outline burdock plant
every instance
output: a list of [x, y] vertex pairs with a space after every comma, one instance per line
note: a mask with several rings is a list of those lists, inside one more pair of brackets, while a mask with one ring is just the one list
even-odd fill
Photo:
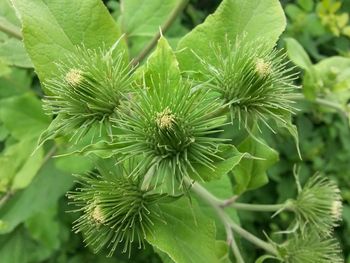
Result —
[[77, 208], [73, 211], [82, 213], [80, 217], [74, 222], [73, 231], [77, 233], [81, 232], [87, 245], [91, 246], [95, 253], [103, 249], [108, 249], [110, 257], [120, 244], [122, 247], [122, 252], [128, 252], [130, 257], [131, 249], [134, 243], [139, 249], [145, 246], [145, 239], [147, 235], [152, 235], [152, 230], [155, 220], [162, 220], [158, 205], [166, 199], [166, 194], [153, 193], [146, 190], [142, 190], [140, 180], [134, 180], [128, 175], [133, 169], [133, 161], [115, 166], [113, 172], [107, 170], [100, 165], [95, 172], [83, 175], [77, 175], [79, 185], [77, 189], [68, 193], [68, 197]]
[[138, 93], [134, 100], [129, 104], [130, 112], [120, 113], [120, 118], [114, 122], [122, 132], [118, 137], [120, 142], [117, 152], [122, 155], [121, 160], [142, 156], [143, 160], [139, 165], [139, 169], [145, 169], [155, 167], [155, 172], [159, 171], [156, 177], [169, 170], [172, 174], [173, 186], [176, 180], [181, 184], [183, 178], [191, 173], [197, 174], [194, 166], [199, 164], [214, 169], [214, 161], [220, 158], [218, 144], [226, 140], [218, 138], [214, 135], [221, 131], [221, 128], [225, 122], [225, 118], [215, 116], [215, 112], [220, 108], [220, 104], [208, 96], [207, 92], [191, 92], [191, 85], [181, 80], [175, 84], [167, 83], [157, 88], [153, 86], [147, 87]]
[[127, 93], [131, 91], [132, 79], [130, 73], [131, 68], [125, 57], [125, 52], [118, 52], [115, 49], [118, 44], [118, 41], [113, 48], [109, 50], [105, 49], [93, 50], [87, 48], [82, 45], [75, 48], [75, 52], [69, 54], [65, 60], [57, 63], [58, 73], [44, 83], [44, 87], [47, 91], [47, 95], [44, 100], [44, 108], [47, 114], [56, 116], [49, 128], [42, 134], [40, 143], [59, 135], [63, 136], [67, 136], [78, 141], [92, 128], [98, 137], [104, 134], [112, 136], [112, 128], [110, 122], [110, 118], [118, 116], [119, 107], [122, 99]]
[[[75, 143], [76, 152], [98, 155], [97, 168], [83, 175], [79, 175], [77, 188], [67, 194], [79, 217], [73, 224], [74, 232], [81, 233], [86, 244], [96, 252], [107, 250], [110, 257], [117, 249], [130, 254], [131, 248], [152, 245], [164, 261], [178, 263], [213, 263], [228, 262], [233, 255], [238, 263], [245, 262], [236, 241], [241, 237], [267, 252], [267, 257], [290, 263], [340, 263], [339, 249], [331, 235], [341, 215], [341, 203], [340, 192], [334, 183], [322, 177], [312, 177], [298, 193], [297, 197], [282, 204], [240, 204], [237, 199], [246, 192], [268, 183], [267, 169], [278, 160], [277, 152], [264, 143], [262, 123], [274, 131], [279, 126], [286, 127], [297, 140], [297, 131], [290, 116], [296, 111], [294, 99], [298, 90], [293, 82], [295, 76], [283, 52], [273, 48], [284, 27], [284, 17], [279, 0], [223, 0], [218, 10], [204, 22], [179, 41], [178, 47], [175, 51], [161, 34], [150, 37], [150, 41], [134, 59], [129, 60], [141, 46], [134, 39], [147, 41], [155, 20], [158, 28], [161, 17], [167, 18], [160, 30], [166, 30], [185, 6], [187, 1], [120, 1], [122, 17], [116, 23], [100, 0], [71, 1], [67, 0], [33, 1], [12, 0], [24, 24], [23, 39], [46, 92], [43, 102], [44, 110], [53, 117], [51, 124], [41, 137], [40, 147], [46, 140], [60, 138], [60, 144], [68, 147]], [[295, 212], [297, 221], [282, 221], [289, 226], [287, 236], [278, 236], [279, 240], [287, 240], [280, 245], [263, 240], [244, 229], [245, 221], [237, 224], [237, 213], [228, 209], [243, 209], [258, 212]], [[174, 10], [155, 19], [139, 20], [138, 16], [156, 9], [160, 13], [164, 10]], [[230, 122], [244, 127], [239, 134], [234, 133]], [[9, 124], [8, 131], [18, 140], [15, 129]], [[148, 2], [138, 6], [141, 11], [134, 13], [135, 6], [142, 2]], [[240, 189], [240, 196], [234, 195], [232, 189]], [[52, 18], [50, 22], [41, 19], [40, 12], [44, 12], [43, 19]], [[54, 47], [43, 51], [43, 46]], [[34, 169], [30, 162], [24, 165]], [[232, 253], [228, 253], [227, 247], [231, 247]], [[136, 29], [141, 22], [146, 24]]]
[[315, 175], [309, 179], [302, 189], [299, 189], [298, 197], [292, 203], [293, 210], [296, 213], [297, 221], [301, 228], [302, 232], [306, 227], [311, 228], [318, 232], [322, 235], [329, 236], [342, 217], [342, 204], [340, 190], [334, 182], [323, 176]]
[[302, 234], [297, 232], [290, 236], [284, 244], [278, 246], [280, 256], [279, 260], [286, 263], [340, 263], [344, 261], [341, 257], [341, 251], [338, 243], [335, 239], [331, 238], [323, 238], [319, 236], [317, 232], [313, 231], [312, 229], [308, 229], [307, 232]]
[[293, 83], [295, 76], [292, 72], [293, 68], [288, 65], [288, 61], [285, 54], [279, 50], [267, 48], [263, 39], [250, 41], [243, 36], [233, 40], [228, 39], [223, 43], [217, 43], [211, 44], [213, 55], [207, 58], [199, 58], [203, 65], [202, 78], [208, 82], [205, 86], [207, 86], [213, 91], [217, 93], [221, 100], [223, 105], [226, 105], [230, 113], [232, 121], [237, 120], [240, 125], [251, 130], [253, 123], [259, 127], [259, 122], [263, 123], [272, 130], [270, 120], [274, 121], [281, 126], [287, 126], [286, 116], [295, 112], [294, 100], [296, 87]]

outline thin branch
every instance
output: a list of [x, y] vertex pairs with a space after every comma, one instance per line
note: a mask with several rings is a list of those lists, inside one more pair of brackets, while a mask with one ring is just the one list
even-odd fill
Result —
[[1, 197], [0, 202], [0, 208], [10, 199], [13, 194], [13, 193], [12, 191], [8, 191]]
[[12, 37], [16, 38], [20, 40], [22, 40], [22, 34], [20, 28], [19, 28], [11, 23], [5, 19], [0, 17], [0, 31], [1, 31]]
[[[274, 246], [269, 243], [262, 240], [244, 229], [234, 222], [227, 214], [224, 210], [223, 205], [225, 201], [219, 199], [212, 194], [199, 184], [195, 182], [193, 183], [188, 179], [185, 178], [185, 183], [191, 186], [191, 190], [196, 194], [204, 201], [211, 205], [217, 215], [226, 227], [228, 226], [235, 232], [250, 242], [270, 253], [273, 255], [278, 255], [278, 253]], [[238, 261], [240, 256], [241, 257], [240, 253], [237, 253], [236, 248], [231, 246], [234, 253]], [[230, 234], [229, 237], [230, 239]]]
[[[268, 252], [274, 255], [278, 255], [278, 253], [274, 246], [269, 243], [262, 240], [249, 232], [238, 225], [227, 215], [222, 206], [225, 201], [219, 199], [204, 188], [204, 187], [197, 183], [192, 183], [189, 178], [185, 178], [184, 180], [187, 185], [191, 186], [191, 190], [196, 194], [204, 201], [208, 203], [214, 210], [218, 216], [225, 226], [229, 225], [231, 229], [245, 239]], [[239, 248], [231, 245], [233, 251], [238, 261], [241, 256], [236, 250]], [[234, 242], [234, 240], [231, 241]]]
[[286, 203], [280, 204], [256, 204], [238, 203], [233, 203], [229, 206], [236, 209], [241, 210], [253, 211], [260, 212], [275, 212], [284, 208], [288, 209], [288, 205]]
[[332, 101], [322, 98], [315, 98], [314, 100], [310, 100], [305, 97], [302, 93], [298, 93], [300, 94], [295, 94], [293, 97], [294, 100], [305, 100], [315, 104], [333, 109], [337, 111], [347, 118], [350, 116], [350, 112], [347, 112], [342, 105], [336, 102]]
[[320, 98], [316, 98], [314, 102], [322, 106], [323, 106], [334, 109], [335, 110], [341, 113], [346, 117], [349, 117], [349, 113], [345, 111], [343, 107], [338, 103], [334, 102], [324, 99]]
[[159, 38], [160, 38], [161, 34], [166, 32], [175, 20], [180, 13], [181, 13], [188, 3], [188, 0], [181, 0], [178, 5], [174, 8], [173, 12], [170, 14], [168, 18], [160, 28], [160, 30], [150, 41], [140, 53], [138, 56], [133, 59], [132, 64], [136, 65], [142, 61], [156, 45]]
[[221, 205], [222, 208], [224, 208], [232, 205], [239, 197], [239, 195], [236, 195], [232, 196], [232, 197], [225, 200], [223, 202]]

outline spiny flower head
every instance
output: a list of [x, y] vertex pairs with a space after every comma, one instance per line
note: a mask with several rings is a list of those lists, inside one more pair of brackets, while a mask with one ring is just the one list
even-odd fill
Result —
[[344, 262], [341, 256], [341, 251], [339, 246], [336, 240], [332, 238], [323, 238], [316, 232], [312, 230], [308, 230], [306, 234], [304, 233], [302, 234], [297, 232], [290, 236], [286, 242], [278, 247], [279, 252], [281, 261], [288, 263], [340, 263]]
[[110, 118], [117, 115], [120, 102], [124, 94], [130, 92], [132, 83], [130, 71], [130, 65], [126, 62], [124, 53], [119, 51], [118, 54], [103, 49], [95, 50], [88, 49], [83, 46], [79, 46], [62, 62], [57, 63], [58, 74], [45, 82], [44, 85], [48, 93], [44, 100], [44, 108], [48, 114], [57, 115], [48, 130], [42, 134], [41, 142], [59, 135], [68, 135], [72, 137], [76, 137], [76, 142], [92, 128], [97, 128], [100, 132], [105, 131], [111, 136], [111, 131]]
[[[216, 137], [215, 134], [219, 132], [225, 121], [225, 117], [219, 117], [215, 116], [215, 112], [221, 107], [218, 101], [207, 96], [208, 94], [204, 92], [192, 92], [189, 84], [181, 80], [175, 85], [167, 82], [160, 87], [155, 86], [146, 88], [140, 91], [130, 103], [124, 106], [131, 111], [120, 114], [120, 120], [116, 120], [116, 124], [122, 132], [118, 137], [120, 143], [116, 150], [117, 153], [123, 155], [122, 159], [128, 159], [137, 156], [141, 156], [143, 160], [139, 165], [139, 169], [143, 170], [147, 170], [151, 167], [155, 167], [155, 174], [160, 174], [165, 175], [167, 170], [171, 176], [172, 186], [175, 186], [175, 181], [180, 182], [180, 187], [184, 176], [188, 176], [190, 171], [195, 172], [194, 164], [202, 165], [213, 168], [213, 159], [217, 160], [218, 144], [225, 140]], [[160, 177], [154, 176], [156, 182]], [[166, 179], [163, 175], [161, 180]]]
[[294, 76], [291, 72], [292, 68], [287, 68], [286, 56], [279, 51], [275, 50], [269, 51], [261, 40], [250, 42], [243, 37], [233, 42], [226, 40], [223, 46], [213, 45], [213, 56], [209, 59], [200, 58], [204, 68], [202, 76], [205, 80], [209, 81], [209, 88], [217, 92], [221, 98], [223, 103], [229, 107], [232, 120], [238, 118], [240, 125], [247, 127], [252, 123], [259, 124], [258, 120], [272, 129], [268, 121], [272, 120], [284, 126], [286, 125], [285, 115], [295, 111], [293, 97], [296, 88], [293, 84]]
[[319, 175], [315, 175], [309, 179], [303, 188], [299, 193], [297, 199], [293, 203], [293, 210], [296, 212], [297, 220], [300, 225], [302, 230], [306, 227], [312, 227], [318, 231], [322, 235], [326, 236], [331, 234], [333, 229], [342, 218], [342, 205], [340, 191], [335, 183], [327, 178]]
[[144, 247], [144, 240], [147, 234], [152, 234], [152, 228], [154, 220], [161, 220], [158, 208], [158, 204], [164, 199], [165, 195], [154, 193], [140, 189], [140, 184], [127, 177], [131, 169], [118, 165], [113, 172], [106, 173], [103, 169], [99, 169], [99, 174], [91, 174], [78, 176], [80, 186], [74, 191], [68, 193], [68, 197], [77, 208], [75, 211], [82, 212], [82, 214], [74, 223], [73, 230], [77, 233], [82, 231], [86, 244], [93, 248], [95, 253], [99, 252], [102, 248], [108, 248], [110, 252], [107, 255], [112, 256], [117, 246], [123, 244], [122, 252], [128, 252], [130, 257], [131, 248], [133, 243], [137, 243], [139, 248]]

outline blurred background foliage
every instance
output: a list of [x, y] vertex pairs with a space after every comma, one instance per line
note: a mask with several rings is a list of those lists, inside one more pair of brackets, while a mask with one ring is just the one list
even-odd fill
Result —
[[[12, 23], [14, 33], [18, 33], [19, 37], [10, 37], [0, 31], [0, 262], [9, 263], [29, 263], [46, 262], [71, 263], [148, 262], [153, 263], [162, 262], [159, 256], [149, 247], [144, 251], [135, 250], [130, 262], [126, 255], [118, 254], [108, 260], [103, 254], [95, 255], [83, 245], [82, 237], [71, 232], [71, 225], [77, 215], [70, 214], [65, 194], [75, 184], [70, 173], [81, 173], [91, 168], [91, 160], [75, 156], [56, 159], [50, 157], [66, 151], [64, 142], [41, 147], [33, 154], [38, 137], [51, 121], [43, 113], [40, 99], [43, 95], [39, 82], [33, 70], [32, 65], [23, 47], [18, 30], [20, 23], [10, 5], [8, 0], [0, 0], [0, 21]], [[287, 28], [278, 44], [281, 47], [285, 47], [289, 56], [296, 66], [295, 71], [299, 74], [298, 85], [303, 85], [303, 92], [307, 100], [301, 100], [299, 104], [300, 111], [294, 118], [299, 130], [302, 161], [298, 157], [293, 141], [287, 134], [280, 136], [269, 136], [268, 141], [280, 154], [280, 161], [269, 170], [270, 183], [257, 190], [246, 193], [243, 198], [245, 202], [268, 203], [282, 202], [295, 194], [293, 171], [294, 164], [300, 167], [301, 181], [317, 172], [325, 174], [339, 183], [344, 200], [343, 222], [336, 232], [344, 251], [346, 262], [350, 263], [350, 133], [349, 125], [350, 77], [350, 0], [281, 0], [288, 20]], [[191, 0], [183, 12], [165, 34], [174, 47], [180, 38], [205, 19], [208, 14], [212, 13], [221, 1], [217, 0]], [[290, 215], [282, 213], [272, 221], [269, 214], [255, 214], [244, 212], [239, 214], [243, 226], [257, 235], [263, 237], [263, 230], [273, 232], [286, 228]], [[136, 56], [155, 34], [152, 26], [131, 32], [132, 41], [131, 54]], [[123, 26], [123, 22], [119, 20], [120, 4], [117, 0], [104, 0], [106, 5], [115, 19]], [[255, 258], [262, 252], [242, 241], [242, 246], [248, 258]], [[149, 10], [149, 16], [156, 16], [155, 10]], [[160, 13], [165, 10], [159, 10], [158, 22], [163, 19]]]

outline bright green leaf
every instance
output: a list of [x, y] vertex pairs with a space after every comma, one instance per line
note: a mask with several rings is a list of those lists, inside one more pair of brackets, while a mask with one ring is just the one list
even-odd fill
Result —
[[1, 101], [0, 108], [0, 120], [4, 123], [5, 127], [9, 130], [13, 137], [19, 140], [26, 138], [31, 138], [38, 137], [43, 130], [45, 130], [49, 123], [50, 118], [44, 114], [42, 107], [42, 102], [38, 99], [32, 93], [28, 93], [23, 95], [9, 98]]
[[287, 50], [287, 54], [290, 60], [296, 65], [302, 69], [306, 70], [310, 70], [313, 64], [312, 63], [308, 55], [304, 49], [295, 39], [291, 38], [285, 38], [286, 46]]
[[239, 163], [246, 154], [247, 153], [242, 153], [237, 150], [233, 145], [220, 145], [219, 150], [222, 151], [218, 154], [222, 159], [216, 161], [214, 164], [215, 167], [214, 170], [206, 166], [193, 164], [193, 166], [199, 175], [199, 179], [197, 174], [193, 172], [190, 174], [193, 179], [208, 181], [218, 179], [225, 175], [232, 170], [235, 166], [239, 164]]
[[181, 8], [183, 4], [187, 2], [186, 0], [154, 0], [150, 1], [138, 0], [125, 0], [121, 2], [121, 6], [122, 14], [121, 18], [122, 30], [126, 33], [132, 56], [134, 57], [139, 54], [144, 47], [148, 44], [155, 35], [159, 33], [160, 28], [164, 26], [166, 22], [178, 8]]
[[158, 85], [161, 87], [168, 87], [172, 82], [175, 87], [177, 85], [180, 79], [180, 72], [177, 60], [175, 55], [173, 51], [164, 37], [160, 37], [156, 50], [152, 53], [147, 61], [145, 68], [145, 77], [146, 83], [150, 88], [154, 85]]
[[25, 263], [42, 262], [50, 256], [50, 251], [44, 247], [39, 245], [31, 238], [29, 233], [22, 227], [10, 233], [5, 235], [0, 235], [0, 262], [13, 263]]
[[313, 10], [314, 6], [314, 0], [297, 0], [297, 2], [305, 11], [310, 12]]
[[16, 66], [26, 68], [31, 68], [33, 67], [32, 63], [27, 54], [25, 50], [22, 42], [16, 39], [12, 38], [11, 38], [2, 43], [0, 43], [0, 58], [1, 58], [5, 59], [10, 66]]
[[66, 59], [67, 53], [74, 51], [74, 46], [83, 44], [88, 48], [94, 49], [104, 46], [107, 48], [111, 47], [121, 36], [120, 31], [107, 9], [100, 0], [86, 0], [82, 1], [60, 0], [52, 0], [48, 1], [42, 0], [11, 0], [21, 18], [23, 30], [24, 43], [28, 53], [33, 63], [37, 73], [42, 81], [56, 73], [57, 69], [53, 62]]
[[57, 211], [57, 207], [53, 206], [48, 209], [41, 211], [30, 218], [25, 222], [25, 225], [29, 231], [33, 239], [40, 243], [44, 246], [51, 250], [59, 249], [60, 241], [59, 236], [60, 226], [56, 216]]
[[5, 189], [9, 187], [13, 190], [21, 189], [26, 187], [31, 181], [34, 177], [40, 168], [42, 164], [43, 158], [43, 149], [39, 148], [36, 153], [32, 155], [34, 149], [35, 149], [37, 139], [28, 139], [26, 140], [22, 140], [7, 147], [5, 149], [0, 156], [0, 191]]
[[248, 152], [255, 157], [256, 157], [261, 159], [244, 159], [234, 168], [233, 172], [236, 183], [235, 189], [235, 193], [240, 194], [246, 191], [258, 188], [264, 185], [268, 182], [268, 178], [266, 172], [268, 168], [278, 161], [278, 154], [276, 151], [260, 141], [249, 136], [237, 147], [241, 151]]
[[[26, 70], [15, 68], [13, 68], [11, 73], [8, 76], [4, 77], [0, 77], [0, 99], [7, 98], [12, 96], [21, 95], [24, 93], [29, 91], [29, 88], [32, 80], [31, 77]], [[0, 108], [1, 108], [2, 102], [1, 100], [0, 104]]]
[[147, 241], [158, 249], [168, 254], [171, 259], [177, 263], [192, 263], [205, 262], [216, 263], [220, 262], [215, 252], [215, 226], [212, 221], [201, 213], [197, 205], [192, 201], [192, 208], [188, 201], [184, 198], [174, 202], [161, 205], [162, 214], [166, 223], [159, 221], [154, 224], [154, 235], [147, 235]]
[[213, 15], [208, 16], [204, 23], [199, 25], [182, 39], [179, 43], [178, 48], [178, 59], [182, 70], [190, 71], [199, 70], [201, 66], [197, 57], [190, 51], [193, 50], [199, 57], [209, 59], [212, 57], [212, 49], [211, 45], [214, 43], [221, 44], [225, 43], [226, 38], [233, 41], [238, 37], [242, 37], [246, 33], [245, 39], [248, 41], [255, 41], [260, 38], [265, 40], [267, 46], [273, 47], [281, 34], [284, 30], [286, 25], [286, 21], [284, 13], [278, 0], [224, 0]]
[[29, 186], [25, 189], [15, 194], [0, 210], [0, 234], [10, 233], [17, 225], [26, 220], [35, 214], [48, 208], [56, 203], [60, 197], [61, 197], [73, 186], [73, 177], [56, 169], [54, 165], [53, 161], [49, 161], [40, 171]]

